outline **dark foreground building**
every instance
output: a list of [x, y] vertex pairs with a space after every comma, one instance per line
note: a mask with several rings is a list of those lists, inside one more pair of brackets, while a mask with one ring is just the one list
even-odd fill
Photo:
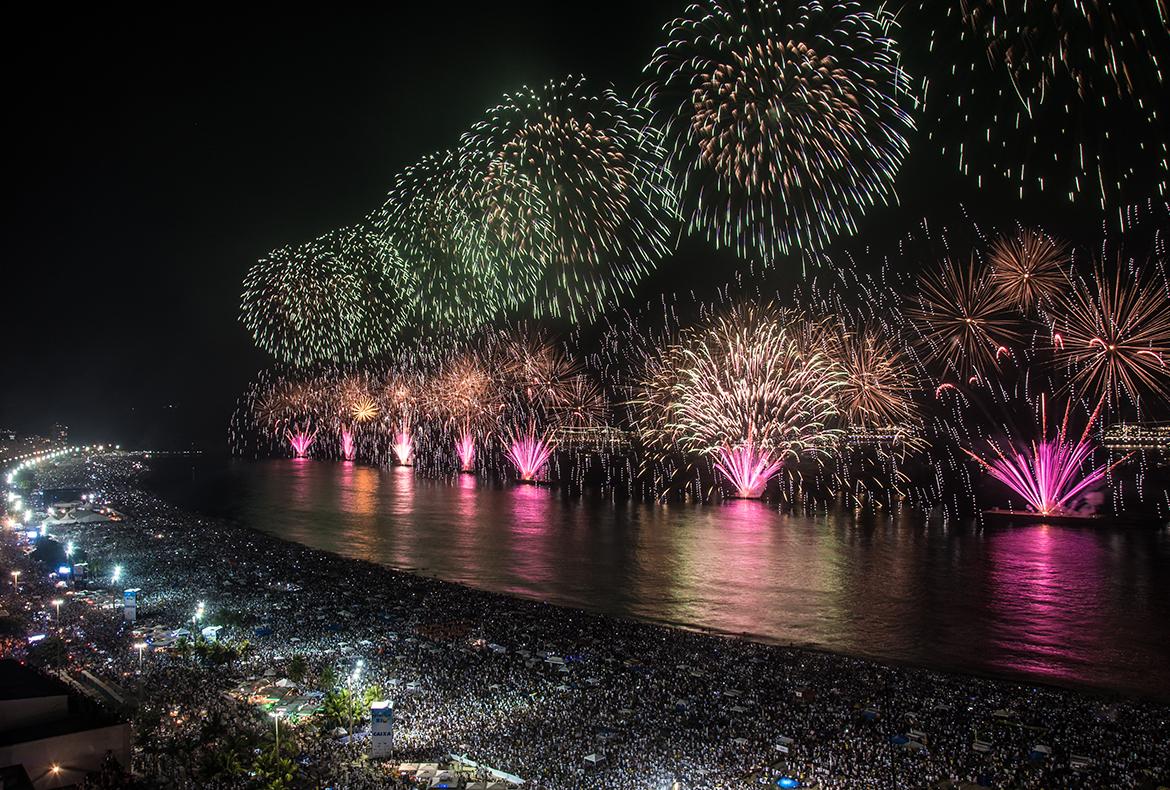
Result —
[[115, 721], [76, 695], [61, 681], [42, 674], [13, 660], [0, 660], [0, 777], [19, 776], [22, 768], [32, 787], [41, 790], [78, 784], [87, 774], [100, 770], [109, 755], [124, 767], [130, 766], [130, 727], [128, 723]]

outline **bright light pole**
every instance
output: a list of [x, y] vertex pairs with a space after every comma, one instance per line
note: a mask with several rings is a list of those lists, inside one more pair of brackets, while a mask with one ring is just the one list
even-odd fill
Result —
[[348, 684], [351, 695], [349, 703], [350, 714], [348, 735], [353, 738], [353, 722], [355, 714], [356, 702], [356, 695], [353, 689], [355, 684], [360, 678], [364, 665], [364, 659], [359, 658], [352, 673], [350, 675]]
[[54, 599], [52, 602], [56, 609], [56, 622], [59, 626], [60, 614], [60, 608], [63, 602], [63, 599]]
[[282, 714], [278, 711], [270, 711], [269, 714], [274, 720], [275, 732], [275, 751], [277, 756], [279, 757], [279, 720]]
[[195, 612], [192, 618], [193, 628], [193, 637], [197, 639], [199, 635], [198, 623], [201, 619], [204, 613], [204, 601], [199, 601]]
[[134, 647], [138, 650], [139, 664], [139, 670], [142, 671], [143, 659], [143, 652], [146, 646], [146, 642], [139, 642], [134, 644]]
[[19, 589], [18, 582], [21, 571], [17, 570], [18, 571], [12, 571], [14, 590], [17, 593], [19, 593]]

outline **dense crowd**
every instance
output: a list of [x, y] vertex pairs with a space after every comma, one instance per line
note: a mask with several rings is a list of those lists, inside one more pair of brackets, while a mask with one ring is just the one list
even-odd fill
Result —
[[[348, 788], [411, 786], [394, 770], [400, 761], [449, 763], [453, 752], [523, 778], [529, 787], [571, 790], [701, 788], [714, 790], [776, 784], [782, 777], [823, 788], [945, 787], [969, 782], [1001, 787], [1152, 787], [1170, 780], [1170, 708], [1162, 704], [883, 665], [854, 658], [660, 627], [505, 597], [320, 552], [229, 523], [197, 517], [150, 494], [137, 479], [144, 465], [133, 455], [108, 455], [46, 468], [38, 473], [43, 486], [86, 486], [127, 516], [123, 522], [54, 527], [51, 534], [85, 549], [99, 594], [92, 604], [70, 602], [60, 618], [72, 665], [83, 666], [125, 694], [135, 722], [135, 774], [168, 786], [314, 786]], [[285, 677], [296, 660], [307, 665], [296, 684], [310, 690], [325, 685], [376, 688], [394, 703], [394, 758], [388, 762], [368, 759], [368, 719], [349, 738], [307, 719], [277, 723], [231, 690], [248, 678]], [[176, 647], [139, 650], [118, 606], [122, 587], [141, 588], [137, 627], [224, 624], [218, 636], [234, 650], [214, 665]], [[272, 766], [276, 780], [252, 763], [234, 772], [218, 764], [269, 749], [278, 725], [288, 763]], [[28, 598], [58, 594], [46, 581], [39, 591], [28, 566]], [[102, 578], [116, 562], [124, 570], [119, 585]]]

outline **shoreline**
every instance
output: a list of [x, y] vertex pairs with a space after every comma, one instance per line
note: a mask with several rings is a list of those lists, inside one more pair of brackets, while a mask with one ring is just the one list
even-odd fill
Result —
[[[157, 487], [146, 482], [144, 489], [195, 518], [214, 520], [225, 525], [251, 532], [282, 544], [324, 554], [340, 562], [350, 562], [455, 587], [479, 595], [495, 596], [506, 602], [538, 604], [593, 617], [608, 618], [627, 623], [661, 628], [715, 638], [739, 640], [765, 646], [858, 660], [901, 669], [934, 672], [957, 677], [967, 677], [1028, 688], [1033, 687], [1084, 694], [1107, 700], [1139, 700], [1159, 704], [1170, 704], [1170, 688], [1163, 694], [1097, 685], [1089, 682], [1043, 680], [1006, 672], [985, 671], [955, 665], [923, 663], [881, 655], [830, 648], [810, 642], [787, 641], [764, 634], [729, 631], [712, 626], [606, 611], [602, 609], [478, 587], [464, 581], [442, 578], [438, 573], [423, 568], [400, 566], [343, 554], [337, 551], [321, 548], [270, 532], [237, 519], [207, 514], [175, 502]], [[963, 520], [963, 527], [977, 532], [986, 528], [974, 516]], [[360, 461], [343, 462], [332, 459], [323, 463], [350, 463], [377, 471], [387, 468]], [[915, 518], [926, 524], [930, 523], [930, 513], [911, 508]], [[228, 457], [228, 462], [263, 463], [267, 461], [288, 459], [240, 459]], [[434, 484], [450, 484], [450, 479], [426, 477], [426, 482]], [[788, 517], [809, 518], [814, 517], [793, 510], [784, 514]], [[609, 502], [603, 498], [594, 502], [598, 504]], [[493, 484], [505, 489], [507, 484]]]
[[[251, 614], [261, 631], [230, 626], [228, 637], [246, 636], [252, 645], [233, 673], [199, 674], [200, 699], [219, 698], [238, 678], [285, 672], [291, 655], [306, 655], [312, 674], [362, 672], [395, 700], [397, 757], [431, 761], [455, 750], [549, 788], [666, 787], [678, 776], [686, 787], [737, 788], [785, 774], [824, 788], [852, 786], [913, 776], [929, 782], [1038, 770], [1022, 758], [1039, 726], [1055, 750], [1039, 774], [1065, 776], [1074, 755], [1088, 752], [1113, 771], [1122, 746], [1140, 742], [1147, 754], [1132, 767], [1166, 768], [1170, 747], [1158, 744], [1156, 732], [1170, 717], [1170, 709], [1155, 700], [941, 670], [611, 615], [500, 593], [313, 548], [228, 519], [210, 519], [168, 502], [108, 455], [92, 463], [108, 480], [98, 489], [129, 518], [125, 522], [80, 525], [54, 531], [84, 547], [98, 563], [123, 562], [126, 584], [142, 588], [139, 622], [181, 625], [199, 600], [209, 605], [208, 623], [234, 609]], [[300, 750], [336, 770], [357, 771], [374, 784], [338, 782], [339, 787], [375, 786], [386, 778], [386, 766], [361, 758], [361, 743], [347, 745], [282, 731]], [[152, 651], [144, 672], [191, 673], [178, 656]], [[891, 745], [891, 737], [918, 730], [928, 735], [929, 751], [914, 752]], [[607, 766], [581, 774], [581, 757], [605, 748]], [[972, 738], [995, 736], [990, 753], [972, 751]], [[134, 675], [132, 655], [121, 649], [122, 673]], [[186, 693], [168, 702], [179, 710], [192, 704]], [[263, 717], [251, 725], [261, 737], [272, 725]], [[778, 754], [776, 738], [795, 741]], [[1125, 722], [1124, 737], [1117, 741], [1117, 721]]]

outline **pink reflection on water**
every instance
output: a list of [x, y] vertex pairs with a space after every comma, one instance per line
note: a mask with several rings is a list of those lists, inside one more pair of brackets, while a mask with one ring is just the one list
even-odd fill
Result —
[[1082, 675], [1076, 668], [1091, 665], [1101, 653], [1113, 650], [1106, 634], [1112, 633], [1109, 623], [1101, 622], [1101, 596], [1106, 594], [1103, 574], [1108, 566], [1100, 536], [1090, 531], [1043, 525], [988, 533], [988, 550], [991, 567], [988, 584], [990, 617], [986, 637], [995, 648], [988, 651], [991, 663], [1006, 671], [1064, 681], [1076, 680]]
[[533, 589], [544, 589], [556, 579], [557, 569], [552, 558], [556, 557], [556, 551], [549, 551], [548, 541], [556, 541], [557, 533], [563, 526], [562, 520], [554, 515], [554, 510], [559, 507], [552, 490], [534, 485], [520, 485], [512, 487], [501, 493], [506, 497], [511, 525], [509, 532], [511, 543], [510, 549], [507, 553], [512, 566], [511, 573], [518, 583], [506, 586], [505, 592], [518, 595], [531, 595]]

